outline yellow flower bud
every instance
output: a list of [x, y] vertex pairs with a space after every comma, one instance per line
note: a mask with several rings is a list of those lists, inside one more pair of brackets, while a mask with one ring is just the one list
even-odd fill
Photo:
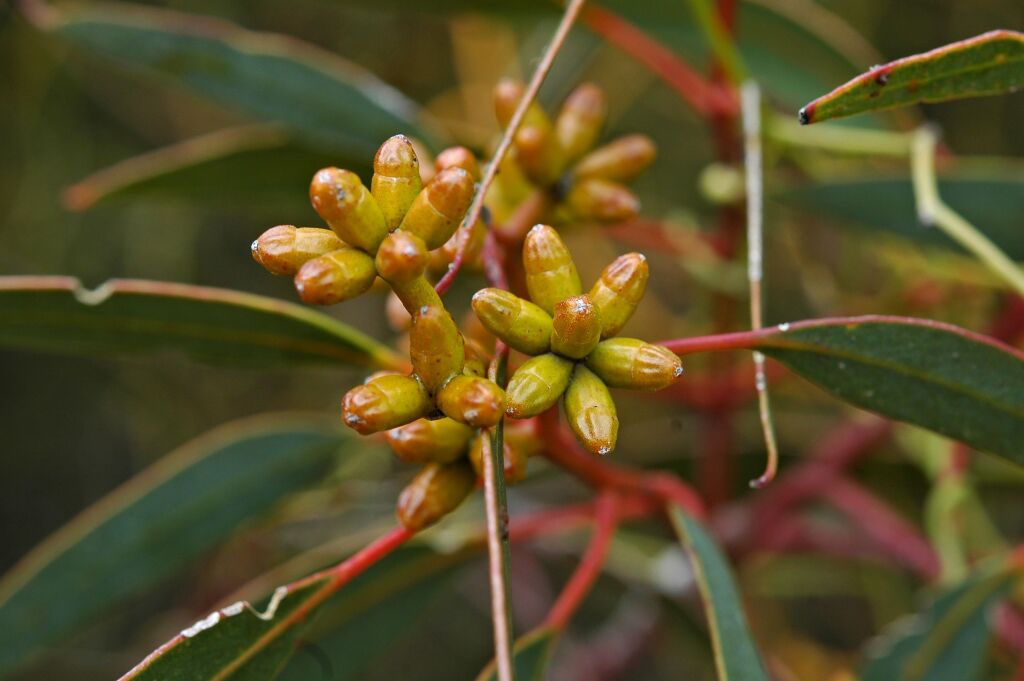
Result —
[[343, 248], [308, 261], [301, 267], [295, 277], [294, 283], [297, 291], [304, 302], [316, 305], [326, 305], [338, 303], [358, 296], [370, 288], [376, 276], [376, 271], [372, 258], [362, 251], [352, 248]]
[[454, 167], [458, 167], [468, 172], [474, 181], [478, 181], [481, 177], [478, 162], [474, 154], [468, 148], [461, 146], [455, 146], [444, 150], [438, 156], [435, 162], [435, 168], [438, 173], [447, 168]]
[[581, 293], [580, 279], [576, 267], [568, 250], [556, 231], [552, 227], [545, 225], [536, 225], [529, 231], [523, 247], [523, 260], [528, 291], [533, 302], [551, 315], [557, 302]]
[[465, 215], [472, 200], [475, 186], [472, 176], [462, 168], [452, 167], [439, 172], [416, 198], [401, 223], [400, 229], [418, 235], [424, 242], [429, 251], [440, 247], [449, 240]]
[[608, 389], [600, 378], [580, 363], [575, 369], [572, 378], [566, 391], [564, 401], [566, 413], [570, 426], [581, 444], [592, 453], [604, 455], [614, 450], [616, 444], [618, 429], [618, 419], [614, 402]]
[[552, 318], [540, 307], [516, 296], [510, 292], [494, 288], [487, 288], [479, 291], [473, 296], [472, 307], [477, 317], [486, 329], [500, 338], [512, 348], [529, 355], [538, 355], [548, 351], [552, 332]]
[[454, 376], [461, 373], [464, 365], [464, 345], [463, 338], [451, 316], [443, 306], [425, 306], [414, 315], [410, 335], [410, 358], [414, 371], [431, 394], [438, 390]]
[[508, 382], [506, 414], [514, 418], [526, 418], [538, 415], [550, 408], [566, 390], [573, 372], [574, 362], [551, 353], [547, 353], [536, 357], [532, 358], [519, 367]]
[[606, 116], [606, 106], [604, 94], [595, 84], [585, 83], [578, 86], [566, 99], [555, 123], [556, 139], [566, 162], [574, 162], [594, 146], [598, 138]]
[[464, 375], [454, 377], [440, 389], [436, 396], [437, 405], [444, 414], [460, 422], [477, 427], [490, 427], [497, 424], [501, 419], [505, 410], [505, 392], [493, 382], [485, 378]]
[[448, 464], [428, 464], [400, 494], [397, 504], [397, 516], [402, 525], [413, 531], [418, 531], [433, 524], [458, 507], [469, 495], [475, 487], [476, 477], [470, 464], [464, 460]]
[[591, 352], [600, 339], [601, 331], [600, 312], [586, 294], [566, 299], [556, 304], [551, 339], [551, 348], [553, 352], [571, 359], [581, 359]]
[[[527, 458], [506, 440], [503, 444], [503, 467], [506, 484], [515, 484], [526, 478]], [[484, 447], [486, 441], [489, 445], [490, 431], [482, 431], [473, 440], [468, 453], [469, 460], [478, 478], [483, 478], [485, 471], [483, 463]]]
[[337, 168], [325, 168], [316, 173], [310, 187], [310, 197], [313, 207], [343, 241], [372, 255], [389, 231], [383, 213], [374, 198], [355, 173]]
[[656, 155], [656, 147], [650, 138], [641, 134], [633, 134], [618, 138], [610, 143], [587, 154], [573, 169], [573, 174], [578, 180], [586, 178], [597, 178], [620, 181], [629, 181], [638, 175], [652, 163]]
[[608, 338], [618, 334], [631, 317], [644, 294], [649, 274], [649, 268], [645, 256], [639, 253], [628, 253], [621, 256], [605, 267], [600, 276], [589, 292], [589, 297], [600, 310], [602, 329], [602, 338]]
[[421, 464], [428, 463], [450, 463], [462, 457], [475, 431], [470, 427], [448, 418], [430, 420], [421, 418], [403, 426], [390, 430], [386, 434], [386, 439], [397, 456], [404, 462]]
[[432, 408], [431, 398], [422, 383], [415, 377], [396, 374], [387, 374], [376, 378], [347, 392], [342, 401], [343, 419], [348, 426], [365, 435], [402, 426], [428, 414]]
[[605, 222], [623, 222], [633, 219], [640, 211], [640, 202], [629, 189], [619, 183], [598, 178], [587, 178], [574, 183], [566, 198], [569, 208], [578, 219]]
[[383, 142], [374, 159], [374, 173], [371, 183], [371, 192], [382, 212], [388, 229], [393, 230], [399, 225], [423, 186], [420, 174], [419, 163], [411, 141], [403, 135], [396, 135]]
[[294, 276], [304, 263], [312, 259], [343, 248], [346, 246], [332, 230], [313, 228], [297, 228], [291, 225], [279, 225], [268, 230], [252, 243], [251, 249], [254, 260], [272, 274]]
[[[495, 111], [498, 122], [502, 129], [507, 128], [517, 108], [525, 93], [523, 84], [513, 79], [502, 79], [496, 86], [494, 91]], [[537, 127], [547, 130], [551, 130], [551, 122], [547, 115], [535, 100], [528, 107], [521, 127]]]
[[375, 263], [378, 274], [386, 281], [394, 285], [408, 282], [422, 276], [425, 270], [428, 258], [426, 246], [421, 239], [415, 235], [407, 232], [393, 232], [386, 237], [381, 244], [376, 254]]
[[600, 342], [586, 360], [587, 366], [608, 386], [614, 388], [628, 388], [651, 391], [660, 390], [674, 383], [684, 373], [679, 357], [664, 347], [629, 338], [614, 338]]

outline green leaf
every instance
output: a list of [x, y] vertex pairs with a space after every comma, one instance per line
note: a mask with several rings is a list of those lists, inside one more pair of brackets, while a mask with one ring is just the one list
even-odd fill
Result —
[[918, 425], [1024, 465], [1024, 354], [984, 336], [947, 324], [930, 320], [880, 316], [815, 320], [781, 325], [761, 336], [751, 347], [777, 359], [797, 373], [845, 401], [891, 418]]
[[402, 363], [395, 353], [377, 341], [317, 311], [280, 300], [241, 292], [181, 284], [135, 280], [112, 280], [92, 291], [84, 289], [77, 279], [66, 277], [0, 277], [0, 346], [75, 353], [126, 354], [173, 350], [204, 361], [264, 367], [301, 364], [351, 364], [380, 368], [394, 368]]
[[339, 155], [313, 151], [295, 142], [291, 135], [275, 125], [255, 124], [224, 129], [154, 150], [122, 161], [94, 173], [67, 188], [63, 194], [64, 204], [73, 211], [85, 211], [98, 204], [127, 199], [168, 199], [236, 207], [242, 205], [294, 206], [298, 210], [308, 210], [308, 185], [316, 169], [332, 165], [338, 165], [366, 175], [369, 168], [369, 157], [358, 154]]
[[876, 67], [806, 105], [799, 113], [801, 123], [808, 124], [870, 111], [878, 111], [927, 102], [938, 102], [969, 97], [1003, 94], [1024, 86], [1024, 34], [1015, 31], [997, 30], [966, 40], [950, 44], [923, 54], [908, 57]]
[[677, 507], [671, 506], [669, 510], [670, 519], [681, 542], [691, 558], [697, 584], [703, 600], [712, 642], [719, 681], [767, 681], [768, 677], [753, 641], [740, 600], [726, 559], [702, 525]]
[[339, 449], [348, 438], [340, 428], [317, 420], [292, 416], [264, 416], [233, 422], [181, 447], [91, 507], [31, 552], [0, 581], [0, 628], [5, 632], [0, 643], [0, 676], [9, 672], [33, 652], [58, 641], [131, 596], [185, 568], [248, 521], [263, 514], [291, 492], [319, 481], [338, 459]]
[[[835, 179], [784, 189], [775, 193], [772, 198], [784, 205], [818, 216], [831, 216], [842, 221], [960, 250], [941, 230], [922, 226], [917, 217], [912, 184], [909, 176], [876, 176]], [[1006, 160], [995, 162], [961, 164], [940, 176], [939, 191], [944, 201], [978, 228], [1008, 255], [1016, 259], [1024, 259], [1024, 234], [1019, 219], [1024, 201], [1024, 165]]]
[[363, 68], [319, 48], [287, 36], [249, 31], [222, 20], [133, 5], [108, 3], [103, 5], [41, 6], [28, 13], [39, 27], [77, 46], [103, 56], [127, 68], [162, 78], [165, 82], [185, 86], [206, 97], [260, 121], [281, 123], [309, 140], [345, 152], [360, 152], [370, 158], [384, 139], [396, 133], [406, 133], [436, 147], [443, 137], [414, 102]]
[[[550, 661], [551, 655], [559, 632], [549, 627], [542, 626], [519, 638], [515, 643], [513, 649], [513, 658], [514, 675], [517, 681], [542, 681], [545, 677], [544, 673]], [[478, 676], [476, 681], [497, 681], [497, 671], [493, 660]]]
[[898, 620], [869, 647], [861, 681], [980, 681], [991, 635], [989, 610], [1011, 589], [1013, 573], [1009, 569], [978, 571], [963, 582], [939, 595], [926, 609], [911, 618]]

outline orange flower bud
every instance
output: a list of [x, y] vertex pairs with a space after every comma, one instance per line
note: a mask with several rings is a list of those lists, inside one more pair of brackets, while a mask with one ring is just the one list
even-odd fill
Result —
[[570, 253], [556, 231], [552, 227], [545, 225], [536, 225], [529, 231], [523, 247], [523, 261], [526, 274], [526, 282], [531, 300], [549, 314], [553, 313], [555, 304], [565, 299], [581, 293], [580, 279]]
[[316, 173], [310, 187], [310, 199], [315, 210], [345, 243], [372, 254], [389, 231], [383, 214], [377, 203], [356, 174], [349, 171], [336, 168], [325, 168]]
[[272, 274], [294, 276], [305, 262], [330, 252], [344, 248], [345, 245], [332, 230], [313, 228], [297, 228], [291, 225], [279, 225], [268, 230], [252, 243], [251, 249], [254, 260]]
[[607, 454], [614, 450], [616, 443], [619, 423], [614, 402], [607, 387], [596, 375], [581, 364], [577, 364], [565, 395], [565, 410], [571, 428], [582, 445], [594, 454]]
[[365, 435], [402, 426], [428, 414], [432, 408], [430, 397], [422, 383], [416, 377], [393, 374], [388, 374], [376, 378], [347, 392], [342, 401], [343, 419], [348, 426]]
[[485, 378], [464, 375], [454, 377], [444, 385], [436, 395], [437, 405], [444, 414], [460, 422], [477, 427], [490, 427], [497, 424], [501, 419], [505, 410], [505, 392], [493, 382]]
[[362, 251], [351, 248], [343, 248], [308, 261], [301, 267], [295, 277], [294, 283], [297, 291], [304, 302], [316, 305], [326, 305], [338, 303], [358, 296], [370, 288], [376, 276], [376, 272], [372, 258]]
[[437, 249], [449, 240], [463, 218], [472, 200], [475, 186], [472, 176], [462, 168], [452, 167], [439, 172], [431, 182], [418, 195], [402, 221], [399, 229], [418, 235], [424, 242], [428, 250]]
[[374, 159], [374, 173], [371, 184], [371, 193], [382, 211], [388, 229], [393, 230], [399, 225], [423, 186], [420, 174], [418, 160], [410, 140], [403, 135], [396, 135], [383, 142]]
[[652, 163], [656, 155], [656, 146], [650, 138], [641, 134], [633, 134], [619, 138], [587, 154], [573, 169], [573, 174], [577, 179], [592, 178], [620, 181], [629, 181], [638, 175]]
[[389, 234], [382, 242], [376, 254], [375, 263], [377, 271], [382, 278], [393, 285], [404, 283], [423, 276], [428, 258], [427, 250], [422, 240], [414, 234], [399, 231]]
[[455, 146], [444, 150], [438, 156], [435, 162], [435, 169], [438, 172], [451, 167], [459, 167], [466, 171], [474, 181], [479, 181], [481, 176], [478, 162], [474, 154], [468, 148], [461, 146]]
[[407, 463], [450, 463], [462, 457], [475, 431], [470, 427], [448, 418], [430, 420], [421, 418], [403, 426], [388, 431], [385, 437], [398, 458]]
[[631, 191], [619, 183], [597, 178], [587, 178], [575, 183], [569, 191], [566, 201], [571, 211], [578, 219], [605, 222], [624, 222], [636, 217], [640, 209], [640, 202]]
[[[525, 93], [525, 89], [522, 83], [513, 79], [502, 79], [496, 86], [494, 91], [495, 111], [499, 125], [503, 129], [507, 128], [517, 108]], [[521, 127], [537, 127], [547, 130], [551, 130], [551, 122], [547, 115], [539, 105], [534, 101], [529, 106], [523, 120]]]
[[606, 114], [605, 96], [599, 87], [590, 83], [582, 83], [566, 99], [555, 123], [557, 141], [567, 162], [572, 162], [578, 159], [595, 145], [604, 122]]
[[400, 494], [396, 508], [398, 520], [409, 530], [418, 531], [433, 524], [458, 507], [469, 495], [475, 487], [476, 477], [470, 464], [464, 460], [448, 464], [431, 464], [426, 466]]
[[464, 345], [463, 338], [451, 316], [443, 306], [422, 307], [414, 317], [410, 334], [410, 357], [414, 371], [431, 394], [438, 390], [454, 376], [462, 372], [464, 361]]
[[586, 294], [568, 298], [556, 304], [551, 337], [551, 348], [553, 352], [571, 359], [580, 359], [588, 355], [599, 342], [602, 329], [599, 310]]
[[605, 267], [600, 276], [589, 292], [590, 298], [600, 310], [602, 327], [602, 338], [608, 338], [618, 334], [631, 317], [644, 294], [649, 274], [649, 267], [644, 255], [635, 252], [622, 255]]
[[555, 144], [553, 131], [548, 128], [531, 125], [523, 125], [516, 134], [514, 139], [517, 152], [517, 161], [524, 171], [536, 184], [545, 186], [553, 183], [558, 174], [559, 158], [558, 150]]

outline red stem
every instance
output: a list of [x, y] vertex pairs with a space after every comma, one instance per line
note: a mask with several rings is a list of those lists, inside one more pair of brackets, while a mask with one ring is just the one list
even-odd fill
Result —
[[605, 489], [598, 498], [595, 513], [595, 528], [589, 544], [578, 566], [553, 606], [546, 620], [546, 625], [556, 630], [563, 630], [599, 576], [618, 523], [618, 511], [619, 499], [615, 492]]
[[289, 592], [299, 589], [311, 583], [329, 576], [328, 588], [332, 593], [356, 577], [377, 562], [398, 548], [413, 536], [414, 532], [402, 526], [397, 526], [339, 564], [308, 576], [286, 586]]

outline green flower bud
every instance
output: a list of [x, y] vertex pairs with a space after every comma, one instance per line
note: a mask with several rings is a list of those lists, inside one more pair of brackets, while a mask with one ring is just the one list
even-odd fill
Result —
[[590, 353], [599, 342], [602, 328], [599, 311], [586, 294], [568, 298], [556, 304], [551, 339], [551, 348], [554, 353], [573, 359], [581, 359]]
[[573, 175], [578, 180], [586, 178], [597, 178], [626, 182], [637, 176], [652, 163], [656, 155], [656, 146], [650, 138], [641, 134], [633, 134], [618, 138], [610, 143], [587, 154], [573, 169]]
[[433, 408], [428, 391], [416, 377], [396, 374], [386, 374], [377, 377], [364, 384], [349, 390], [342, 401], [343, 419], [346, 425], [365, 435], [402, 426], [428, 414]]
[[410, 140], [403, 135], [396, 135], [383, 142], [374, 159], [374, 173], [371, 183], [371, 192], [382, 212], [388, 229], [393, 230], [399, 225], [423, 186], [417, 157]]
[[413, 318], [410, 334], [410, 357], [414, 371], [430, 392], [434, 393], [453, 377], [461, 373], [464, 365], [464, 343], [463, 338], [451, 316], [443, 306], [422, 307]]
[[651, 391], [660, 390], [674, 383], [684, 373], [679, 357], [664, 347], [629, 338], [614, 338], [600, 342], [586, 360], [586, 365], [608, 386], [614, 388], [627, 388]]
[[449, 240], [459, 225], [471, 203], [475, 186], [472, 176], [462, 168], [452, 167], [440, 171], [415, 199], [401, 223], [400, 229], [418, 235], [424, 242], [428, 250], [433, 250], [442, 246]]
[[531, 300], [545, 311], [552, 314], [557, 303], [567, 298], [579, 295], [581, 291], [580, 279], [570, 253], [556, 231], [552, 227], [545, 225], [535, 225], [528, 234], [523, 247], [523, 260], [526, 277], [526, 283]]
[[477, 317], [486, 329], [504, 341], [509, 347], [529, 355], [538, 355], [548, 351], [552, 332], [552, 318], [540, 307], [516, 296], [510, 292], [494, 288], [487, 288], [479, 291], [473, 296], [472, 307]]
[[619, 424], [616, 409], [609, 390], [598, 376], [581, 364], [576, 366], [571, 380], [565, 394], [564, 404], [569, 423], [578, 440], [591, 453], [604, 455], [614, 450], [616, 443]]
[[383, 213], [374, 198], [355, 173], [337, 168], [325, 168], [316, 173], [310, 187], [310, 197], [313, 207], [343, 241], [372, 255], [389, 231]]
[[629, 253], [621, 256], [604, 268], [599, 278], [589, 292], [589, 296], [600, 311], [602, 326], [602, 338], [608, 338], [618, 334], [631, 317], [644, 294], [649, 273], [649, 269], [645, 256], [639, 253]]
[[426, 466], [400, 494], [396, 508], [398, 520], [409, 530], [418, 531], [433, 524], [458, 507], [469, 495], [475, 487], [476, 477], [470, 464], [463, 460], [448, 464], [431, 464]]
[[505, 393], [499, 386], [486, 378], [462, 375], [453, 378], [439, 390], [436, 396], [437, 405], [444, 414], [460, 422], [476, 427], [490, 427], [496, 425], [501, 419], [505, 410]]
[[397, 456], [404, 462], [421, 464], [428, 463], [450, 463], [462, 457], [475, 431], [470, 427], [448, 418], [430, 420], [421, 418], [403, 426], [390, 430], [386, 434], [386, 439]]
[[301, 299], [306, 303], [318, 305], [334, 304], [356, 297], [370, 288], [376, 276], [373, 259], [362, 251], [351, 248], [343, 248], [305, 262], [296, 274], [294, 282]]
[[573, 362], [550, 352], [530, 359], [518, 368], [508, 382], [506, 414], [514, 418], [526, 418], [538, 415], [554, 405], [567, 388], [573, 372]]
[[306, 261], [346, 247], [332, 230], [313, 228], [297, 228], [291, 225], [279, 225], [268, 230], [252, 243], [251, 249], [254, 260], [272, 274], [294, 276]]

